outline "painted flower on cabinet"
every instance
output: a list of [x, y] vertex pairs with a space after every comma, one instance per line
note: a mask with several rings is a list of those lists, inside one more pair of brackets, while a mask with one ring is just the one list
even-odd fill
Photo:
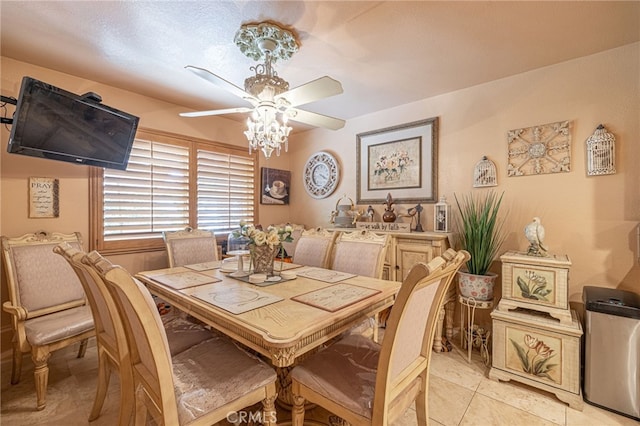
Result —
[[521, 294], [523, 298], [538, 300], [543, 301], [548, 301], [547, 297], [553, 290], [547, 288], [547, 280], [545, 277], [538, 274], [534, 271], [526, 270], [524, 274], [524, 279], [522, 276], [518, 276], [516, 280], [517, 284], [521, 291]]
[[522, 345], [512, 338], [509, 339], [514, 347], [520, 362], [522, 370], [526, 373], [539, 377], [544, 377], [554, 382], [558, 382], [552, 375], [558, 364], [549, 362], [556, 356], [555, 350], [553, 349], [542, 340], [529, 334], [525, 334], [523, 338], [524, 345]]

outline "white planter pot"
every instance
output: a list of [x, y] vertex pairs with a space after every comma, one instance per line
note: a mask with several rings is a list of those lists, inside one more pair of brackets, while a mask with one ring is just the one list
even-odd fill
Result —
[[493, 290], [497, 274], [488, 271], [486, 275], [476, 275], [461, 271], [458, 271], [457, 275], [460, 294], [464, 297], [469, 298], [471, 297], [479, 301], [488, 301], [493, 299]]

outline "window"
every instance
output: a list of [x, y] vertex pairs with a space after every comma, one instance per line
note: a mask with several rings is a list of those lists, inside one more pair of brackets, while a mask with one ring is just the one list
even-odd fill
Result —
[[210, 230], [224, 237], [243, 220], [253, 224], [257, 219], [257, 207], [254, 193], [256, 178], [256, 154], [249, 155], [246, 149], [175, 135], [145, 130], [138, 130], [126, 171], [97, 168], [92, 168], [90, 183], [91, 217], [91, 247], [107, 253], [142, 251], [163, 248], [162, 232], [179, 230], [189, 226]]

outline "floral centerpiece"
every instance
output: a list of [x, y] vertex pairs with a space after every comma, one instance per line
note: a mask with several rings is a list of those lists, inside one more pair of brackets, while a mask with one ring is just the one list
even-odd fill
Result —
[[264, 273], [268, 275], [273, 275], [274, 263], [275, 258], [279, 252], [282, 252], [283, 248], [282, 243], [293, 241], [292, 234], [293, 230], [292, 226], [288, 225], [283, 228], [279, 228], [274, 226], [269, 226], [266, 230], [241, 222], [239, 230], [233, 231], [234, 236], [239, 237], [243, 236], [248, 238], [249, 242], [248, 246], [251, 258], [251, 269], [256, 273]]

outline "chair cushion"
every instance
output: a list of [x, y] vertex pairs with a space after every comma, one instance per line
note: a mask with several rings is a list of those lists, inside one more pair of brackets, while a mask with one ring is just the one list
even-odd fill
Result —
[[[69, 264], [62, 257], [55, 254], [53, 250], [56, 244], [38, 244], [34, 245], [17, 246], [12, 248], [15, 273], [19, 288], [20, 304], [29, 311], [33, 311], [63, 304], [72, 301], [82, 300], [86, 297], [83, 288], [77, 276]], [[75, 248], [80, 249], [78, 243], [70, 243]]]
[[276, 372], [265, 363], [243, 351], [226, 338], [222, 336], [217, 336], [184, 351], [173, 358], [174, 386], [180, 424], [186, 424], [209, 412], [218, 408], [250, 392], [276, 380]]
[[214, 332], [209, 330], [200, 324], [195, 323], [178, 316], [174, 316], [166, 319], [163, 316], [162, 319], [167, 337], [171, 356], [174, 356], [199, 343], [218, 335]]
[[46, 345], [84, 332], [93, 329], [94, 325], [91, 311], [89, 305], [84, 305], [79, 307], [68, 309], [25, 321], [25, 331], [26, 337], [29, 343], [34, 346]]
[[351, 411], [367, 418], [371, 418], [377, 368], [380, 350], [380, 345], [367, 338], [360, 335], [350, 335], [311, 356], [301, 364], [295, 367], [290, 374], [291, 378], [312, 389], [318, 393]]

